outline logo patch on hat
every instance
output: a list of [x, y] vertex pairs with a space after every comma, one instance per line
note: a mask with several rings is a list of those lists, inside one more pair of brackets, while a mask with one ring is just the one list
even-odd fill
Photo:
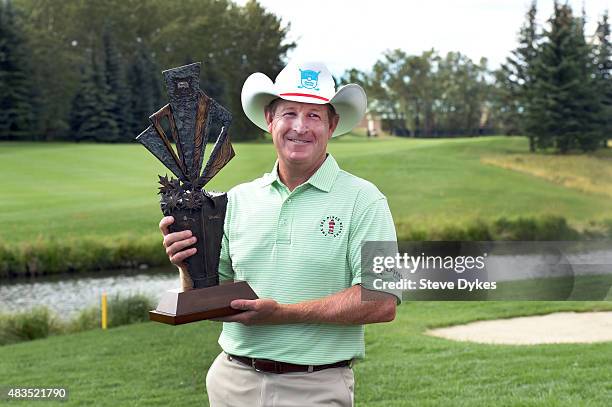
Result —
[[297, 88], [313, 89], [311, 90], [319, 91], [318, 84], [318, 78], [321, 71], [308, 70], [304, 70], [300, 69], [300, 84]]
[[324, 236], [333, 236], [334, 238], [340, 235], [343, 229], [343, 224], [339, 217], [335, 216], [327, 216], [321, 220], [320, 224], [320, 228], [321, 232]]

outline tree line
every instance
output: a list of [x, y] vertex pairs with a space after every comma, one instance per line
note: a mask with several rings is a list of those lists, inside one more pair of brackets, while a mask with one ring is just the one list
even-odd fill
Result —
[[490, 70], [484, 58], [476, 63], [461, 53], [450, 52], [443, 57], [433, 49], [418, 55], [409, 55], [400, 49], [388, 51], [373, 66], [369, 73], [353, 69], [346, 71], [342, 78], [342, 83], [357, 82], [366, 88], [371, 112], [380, 116], [386, 129], [396, 134], [420, 137], [491, 134], [522, 134], [529, 137], [531, 151], [551, 148], [562, 153], [575, 149], [589, 151], [605, 146], [612, 133], [612, 50], [607, 10], [601, 17], [593, 34], [585, 34], [585, 15], [575, 16], [569, 4], [554, 3], [554, 12], [543, 28], [536, 25], [537, 3], [533, 1], [526, 15], [526, 21], [519, 32], [517, 47], [499, 69]]
[[240, 7], [230, 0], [110, 0], [102, 2], [71, 0], [1, 0], [0, 5], [0, 140], [87, 140], [113, 142], [130, 141], [147, 126], [147, 117], [166, 103], [161, 70], [198, 61], [202, 61], [201, 88], [233, 112], [232, 137], [238, 140], [258, 137], [260, 133], [241, 112], [240, 95], [241, 85], [249, 74], [259, 71], [273, 77], [282, 69], [284, 56], [296, 45], [285, 40], [289, 26], [283, 26], [279, 18], [267, 11], [253, 0]]
[[[296, 45], [286, 40], [289, 28], [254, 0], [240, 7], [230, 0], [110, 0], [103, 2], [71, 0], [0, 0], [0, 140], [87, 140], [117, 142], [132, 140], [147, 124], [147, 117], [166, 103], [160, 70], [202, 60], [201, 87], [233, 112], [232, 138], [241, 140], [259, 137], [262, 133], [244, 117], [240, 102], [241, 85], [250, 73], [260, 71], [273, 78], [282, 68], [286, 54]], [[518, 45], [500, 68], [492, 70], [484, 58], [476, 62], [457, 51], [441, 55], [432, 49], [413, 56], [400, 49], [386, 51], [368, 72], [349, 69], [338, 82], [358, 82], [367, 90], [370, 111], [382, 117], [384, 128], [398, 135], [421, 137], [473, 136], [483, 134], [521, 134], [529, 137], [531, 150], [553, 148], [561, 153], [576, 149], [589, 151], [605, 145], [612, 134], [612, 49], [607, 11], [601, 16], [594, 33], [585, 33], [586, 14], [576, 16], [569, 5], [554, 2], [554, 11], [543, 28], [536, 23], [537, 5], [533, 0], [518, 34]]]
[[434, 50], [425, 51], [420, 55], [409, 55], [399, 49], [385, 52], [382, 58], [376, 62], [370, 73], [365, 73], [352, 68], [343, 75], [342, 82], [358, 82], [365, 88], [368, 95], [370, 111], [381, 115], [385, 129], [397, 135], [408, 135], [418, 137], [436, 137], [460, 135], [478, 135], [491, 126], [490, 120], [482, 121], [490, 95], [487, 79], [487, 62], [484, 58], [476, 64], [470, 58], [457, 52], [450, 52], [444, 57]]

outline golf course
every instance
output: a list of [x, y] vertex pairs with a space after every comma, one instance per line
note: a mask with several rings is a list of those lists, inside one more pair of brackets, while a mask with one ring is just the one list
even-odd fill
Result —
[[[412, 139], [389, 137], [367, 139], [355, 133], [330, 142], [329, 149], [341, 168], [373, 182], [387, 196], [400, 239], [456, 236], [481, 238], [485, 226], [516, 222], [524, 228], [555, 216], [581, 236], [612, 237], [612, 150], [604, 149], [590, 155], [529, 154], [527, 138], [506, 136], [444, 139]], [[490, 345], [452, 341], [425, 335], [427, 329], [475, 321], [555, 312], [612, 310], [612, 302], [403, 302], [393, 323], [366, 326], [366, 359], [355, 364], [357, 406], [609, 406], [612, 395], [610, 376], [612, 343], [535, 345], [530, 346]], [[0, 195], [0, 256], [18, 247], [88, 240], [92, 244], [135, 240], [149, 244], [158, 257], [164, 256], [157, 224], [160, 218], [156, 175], [169, 173], [140, 144], [4, 143], [0, 145], [1, 190]], [[0, 347], [0, 384], [4, 386], [68, 388], [68, 402], [49, 402], [45, 405], [207, 405], [204, 378], [208, 367], [219, 352], [220, 323], [207, 321], [175, 327], [149, 322], [103, 330], [97, 329]], [[269, 172], [276, 156], [271, 142], [235, 143], [236, 156], [206, 188], [223, 191]]]
[[[400, 236], [411, 230], [435, 230], [448, 226], [462, 226], [478, 220], [487, 222], [503, 218], [559, 216], [580, 229], [592, 222], [612, 219], [612, 176], [612, 150], [599, 151], [597, 156], [552, 156], [553, 160], [531, 163], [540, 172], [502, 168], [523, 156], [529, 158], [527, 139], [519, 137], [494, 137], [420, 140], [389, 137], [371, 140], [350, 134], [330, 143], [329, 149], [343, 169], [373, 182], [387, 197]], [[156, 175], [170, 173], [140, 145], [49, 143], [3, 143], [0, 148], [0, 167], [3, 183], [0, 205], [0, 239], [11, 243], [43, 239], [83, 238], [87, 236], [104, 237], [157, 235], [160, 214]], [[272, 168], [275, 152], [271, 143], [235, 143], [236, 156], [210, 183], [206, 188], [223, 191], [260, 176]]]

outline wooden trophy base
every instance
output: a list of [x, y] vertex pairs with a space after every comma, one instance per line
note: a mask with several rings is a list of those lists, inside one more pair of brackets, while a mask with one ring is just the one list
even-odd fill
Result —
[[157, 309], [149, 312], [150, 320], [172, 325], [176, 325], [237, 314], [244, 311], [231, 308], [230, 304], [233, 299], [258, 299], [258, 297], [246, 281], [238, 281], [205, 288], [195, 289], [186, 291], [170, 290], [165, 293], [159, 303]]

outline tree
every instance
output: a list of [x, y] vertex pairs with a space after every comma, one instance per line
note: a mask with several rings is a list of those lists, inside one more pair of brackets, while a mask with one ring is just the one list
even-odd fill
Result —
[[553, 16], [549, 20], [549, 29], [545, 31], [543, 44], [534, 65], [534, 72], [532, 101], [527, 107], [527, 132], [535, 136], [537, 147], [544, 148], [553, 146], [558, 152], [565, 153], [574, 148], [580, 148], [586, 151], [596, 147], [596, 132], [594, 126], [599, 105], [593, 79], [593, 67], [590, 50], [585, 41], [583, 19], [574, 17], [570, 6], [566, 4], [561, 5], [555, 1]]
[[439, 128], [443, 134], [454, 135], [479, 135], [481, 127], [481, 121], [485, 113], [486, 107], [485, 100], [488, 95], [489, 86], [486, 80], [487, 74], [487, 59], [482, 59], [479, 64], [475, 64], [471, 59], [457, 52], [450, 52], [440, 60], [435, 80], [440, 88], [440, 95], [437, 104]]
[[76, 141], [87, 140], [95, 141], [95, 134], [89, 132], [88, 122], [97, 114], [97, 108], [96, 87], [89, 64], [84, 64], [81, 68], [81, 81], [76, 93], [71, 103], [69, 119], [69, 123], [71, 131], [71, 139]]
[[243, 113], [240, 98], [242, 85], [247, 77], [254, 72], [262, 72], [274, 79], [284, 65], [283, 59], [287, 51], [296, 45], [285, 41], [289, 27], [281, 24], [280, 18], [269, 12], [256, 1], [249, 1], [243, 7], [226, 0], [185, 0], [160, 3], [166, 20], [158, 32], [152, 38], [152, 45], [160, 65], [165, 68], [198, 61], [202, 61], [201, 87], [206, 91], [220, 100], [234, 114], [230, 134], [233, 140], [255, 139], [262, 136], [262, 131], [251, 123]]
[[[534, 76], [534, 66], [538, 53], [537, 45], [540, 37], [538, 33], [536, 20], [537, 10], [537, 2], [533, 0], [526, 15], [526, 21], [519, 31], [518, 40], [519, 44], [517, 48], [511, 52], [511, 55], [501, 67], [500, 72], [496, 74], [496, 81], [499, 92], [498, 96], [501, 102], [497, 108], [503, 111], [501, 118], [503, 127], [510, 133], [525, 132], [525, 127], [523, 123], [527, 120], [525, 112], [530, 110], [529, 104], [533, 96]], [[530, 151], [535, 151], [535, 139], [533, 134], [527, 133]]]
[[252, 139], [261, 137], [261, 131], [248, 120], [243, 112], [240, 97], [242, 85], [248, 76], [255, 72], [261, 72], [274, 79], [284, 66], [283, 58], [289, 50], [295, 47], [295, 43], [287, 43], [285, 39], [289, 30], [289, 25], [283, 26], [279, 17], [269, 12], [255, 0], [250, 0], [243, 7], [231, 6], [226, 17], [226, 22], [228, 31], [225, 48], [220, 56], [221, 61], [233, 61], [231, 68], [223, 70], [227, 92], [227, 107], [233, 112], [234, 116], [230, 132], [233, 139], [239, 140]]
[[598, 123], [599, 127], [598, 131], [601, 136], [602, 146], [607, 147], [607, 140], [612, 137], [612, 44], [610, 41], [610, 25], [608, 21], [608, 12], [606, 11], [602, 16], [601, 21], [599, 21], [595, 36], [596, 46], [595, 44], [596, 86], [599, 92], [601, 107]]
[[382, 59], [376, 62], [372, 70], [372, 74], [368, 76], [356, 70], [347, 71], [343, 82], [354, 80], [363, 84], [371, 100], [371, 107], [391, 123], [392, 130], [402, 133], [407, 127], [414, 136], [431, 136], [434, 127], [433, 108], [434, 95], [433, 90], [433, 66], [438, 59], [433, 50], [425, 52], [419, 56], [409, 55], [399, 49], [385, 52]]
[[81, 84], [72, 102], [72, 107], [70, 115], [70, 123], [73, 134], [72, 138], [78, 141], [85, 140], [108, 142], [115, 142], [119, 141], [119, 127], [114, 119], [112, 110], [115, 103], [114, 97], [111, 93], [107, 84], [103, 65], [99, 64], [96, 60], [92, 53], [91, 62], [91, 67], [85, 66], [82, 70], [82, 77]]
[[109, 112], [113, 120], [116, 122], [119, 134], [119, 138], [124, 141], [131, 141], [134, 137], [130, 130], [130, 103], [128, 89], [126, 84], [125, 71], [123, 59], [115, 43], [110, 24], [106, 24], [102, 35], [105, 67], [105, 81], [109, 91]]
[[129, 128], [128, 133], [133, 138], [146, 128], [149, 125], [148, 118], [152, 113], [161, 108], [163, 103], [161, 99], [161, 77], [159, 68], [151, 55], [152, 53], [148, 46], [141, 40], [141, 45], [136, 52], [132, 61], [128, 69], [127, 79], [129, 91]]
[[406, 58], [403, 68], [404, 79], [407, 81], [407, 90], [409, 97], [409, 109], [413, 118], [412, 125], [415, 136], [431, 136], [433, 132], [434, 122], [433, 116], [434, 112], [433, 104], [435, 83], [434, 78], [433, 65], [438, 61], [434, 57], [434, 50], [424, 52], [419, 56], [410, 56]]
[[[154, 110], [167, 102], [161, 88], [161, 71], [187, 63], [202, 61], [201, 87], [235, 113], [231, 132], [234, 139], [260, 137], [262, 132], [253, 126], [243, 114], [240, 102], [241, 85], [249, 74], [259, 71], [274, 77], [282, 68], [284, 55], [295, 45], [284, 41], [289, 28], [282, 26], [278, 17], [267, 11], [255, 1], [239, 6], [229, 0], [109, 0], [102, 2], [74, 0], [13, 0], [23, 15], [23, 28], [34, 51], [32, 81], [40, 92], [41, 110], [41, 131], [45, 138], [69, 138], [68, 124], [75, 95], [82, 84], [80, 66], [91, 64], [89, 52], [98, 56], [99, 67], [106, 76], [116, 101], [122, 102], [121, 74], [129, 92], [142, 89], [133, 87], [135, 74], [133, 67], [144, 62], [137, 59], [145, 57], [151, 64], [151, 69], [141, 73], [151, 79], [138, 79], [140, 85], [153, 81], [152, 94]], [[129, 106], [141, 95], [129, 95], [130, 103], [121, 103], [110, 110], [119, 126], [122, 139], [127, 140], [134, 136], [134, 115], [118, 112], [119, 108]], [[141, 130], [152, 110], [142, 114], [138, 120]], [[141, 49], [146, 43], [146, 52], [141, 54]], [[127, 115], [129, 124], [122, 122]]]
[[35, 128], [33, 99], [34, 91], [32, 86], [31, 75], [30, 52], [17, 18], [16, 12], [12, 5], [11, 1], [0, 1], [0, 139], [11, 140], [23, 139], [32, 136], [32, 132]]
[[[522, 108], [517, 95], [517, 90], [506, 71], [501, 68], [493, 71], [493, 84], [491, 90], [491, 97], [490, 101], [491, 105], [490, 118], [500, 133], [508, 135], [513, 135], [524, 134], [522, 112]], [[530, 137], [530, 150], [534, 152], [535, 148], [532, 142], [533, 137]]]
[[462, 54], [450, 52], [443, 59], [433, 50], [426, 51], [419, 55], [408, 55], [404, 51], [398, 49], [386, 52], [374, 65], [371, 73], [367, 74], [354, 69], [347, 71], [342, 79], [343, 83], [354, 82], [362, 84], [368, 93], [370, 109], [381, 115], [392, 131], [398, 134], [406, 134], [408, 128], [412, 135], [419, 137], [436, 137], [446, 135], [479, 135], [487, 119], [490, 108], [488, 101], [490, 90], [488, 78], [487, 60], [483, 59], [477, 64]]
[[368, 103], [376, 112], [380, 114], [389, 130], [393, 133], [399, 132], [400, 135], [405, 134], [406, 128], [406, 116], [403, 110], [396, 90], [391, 88], [388, 83], [388, 78], [391, 73], [385, 61], [379, 60], [373, 66], [371, 75], [361, 79], [361, 83], [366, 85], [365, 89], [371, 101]]
[[597, 67], [595, 62], [594, 47], [586, 41], [585, 32], [586, 15], [583, 7], [582, 16], [574, 19], [573, 33], [574, 49], [580, 84], [575, 95], [574, 126], [569, 129], [576, 139], [578, 147], [584, 152], [596, 150], [601, 144], [602, 135], [599, 124], [602, 109], [600, 93], [597, 88], [598, 84], [596, 78]]
[[93, 70], [93, 81], [95, 85], [96, 110], [94, 115], [85, 123], [86, 131], [91, 133], [96, 141], [113, 142], [120, 141], [119, 128], [114, 116], [113, 109], [116, 104], [116, 98], [111, 92], [108, 84], [104, 66], [92, 58]]

